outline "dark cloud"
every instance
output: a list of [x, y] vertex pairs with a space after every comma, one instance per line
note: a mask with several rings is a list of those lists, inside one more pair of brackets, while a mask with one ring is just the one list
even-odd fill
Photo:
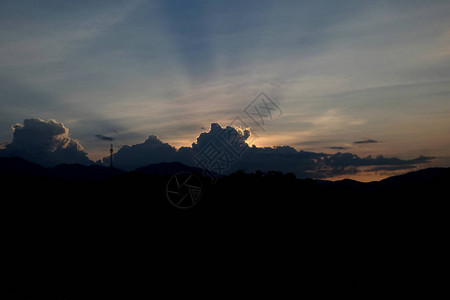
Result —
[[332, 146], [328, 147], [329, 149], [336, 150], [344, 150], [348, 149], [348, 147], [336, 146]]
[[95, 135], [95, 137], [101, 140], [106, 141], [114, 141], [114, 138], [106, 136], [100, 134], [96, 134], [98, 135]]
[[334, 168], [338, 168], [350, 166], [360, 167], [363, 166], [400, 166], [427, 163], [435, 157], [430, 157], [420, 156], [417, 158], [409, 160], [403, 160], [395, 157], [389, 158], [385, 157], [381, 155], [375, 157], [369, 156], [362, 158], [355, 154], [349, 153], [342, 153], [338, 152], [338, 153], [324, 157], [324, 162], [326, 165]]
[[241, 150], [241, 149], [249, 146], [244, 142], [250, 137], [250, 130], [246, 129], [241, 129], [236, 127], [228, 126], [223, 128], [217, 123], [211, 123], [210, 131], [208, 132], [201, 133], [197, 139], [196, 143], [191, 144], [194, 151], [200, 151], [210, 143], [213, 142], [219, 146], [221, 146], [221, 150], [226, 151], [227, 148], [225, 144], [232, 145]]
[[252, 146], [244, 155], [242, 159], [232, 166], [233, 172], [237, 169], [242, 169], [249, 172], [259, 170], [265, 171], [274, 170], [278, 170], [287, 173], [293, 173], [302, 178], [306, 177], [321, 178], [332, 177], [338, 175], [349, 175], [359, 173], [362, 167], [378, 166], [378, 168], [388, 170], [389, 167], [393, 170], [407, 169], [418, 164], [428, 163], [434, 158], [422, 156], [409, 160], [403, 160], [395, 157], [389, 158], [382, 156], [373, 157], [369, 156], [362, 158], [355, 154], [349, 153], [339, 153], [333, 154], [298, 151], [293, 148], [288, 146], [268, 148], [260, 148]]
[[353, 143], [357, 144], [361, 144], [374, 143], [378, 143], [380, 142], [372, 139], [365, 139], [367, 140], [354, 141]]
[[23, 124], [16, 124], [12, 126], [13, 132], [13, 138], [12, 142], [6, 145], [5, 149], [1, 150], [0, 155], [5, 156], [18, 156], [39, 164], [46, 166], [52, 166], [63, 163], [78, 163], [88, 165], [94, 163], [88, 159], [87, 154], [77, 140], [73, 139], [69, 136], [69, 130], [65, 127], [63, 123], [52, 120], [46, 122], [37, 118], [23, 120]]
[[378, 166], [367, 170], [367, 171], [372, 172], [376, 172], [391, 171], [408, 170], [412, 169], [416, 169], [416, 166], [412, 165], [396, 165], [392, 166]]
[[[390, 169], [397, 170], [402, 168], [406, 169], [418, 164], [431, 162], [429, 161], [434, 158], [422, 156], [408, 161], [393, 157], [375, 156], [360, 157], [356, 154], [339, 152], [334, 154], [310, 152], [296, 149], [290, 146], [262, 147], [250, 146], [245, 142], [251, 139], [251, 132], [247, 129], [242, 129], [230, 126], [223, 128], [218, 123], [212, 123], [209, 131], [201, 133], [191, 147], [183, 147], [178, 150], [154, 136], [150, 136], [144, 143], [131, 146], [124, 146], [114, 155], [115, 165], [126, 170], [130, 170], [153, 163], [176, 161], [189, 165], [198, 167], [206, 164], [208, 160], [220, 162], [221, 169], [208, 169], [217, 173], [228, 174], [240, 170], [248, 172], [277, 170], [286, 173], [293, 173], [298, 177], [325, 178], [340, 175], [348, 175], [355, 174], [361, 171], [361, 167], [372, 167], [386, 170]], [[109, 165], [109, 158], [105, 157], [102, 162]], [[341, 149], [346, 147], [334, 147], [334, 149]]]
[[[402, 167], [407, 168], [416, 164], [427, 163], [434, 158], [430, 157], [421, 156], [415, 159], [407, 160], [403, 160], [395, 157], [389, 158], [381, 155], [376, 157], [369, 156], [365, 157], [360, 157], [356, 154], [339, 152], [334, 154], [299, 151], [289, 146], [263, 147], [258, 147], [254, 146], [250, 147], [244, 142], [250, 138], [250, 131], [246, 130], [243, 131], [232, 127], [221, 128], [219, 124], [213, 123], [209, 132], [201, 134], [193, 145], [194, 154], [206, 147], [210, 143], [215, 142], [223, 152], [229, 157], [228, 161], [231, 161], [226, 171], [229, 173], [239, 170], [243, 170], [249, 172], [260, 170], [265, 171], [275, 170], [287, 173], [293, 173], [302, 178], [307, 177], [321, 178], [347, 174], [349, 175], [358, 173], [362, 167], [377, 166], [380, 168], [394, 167], [398, 169]], [[231, 135], [237, 135], [238, 144], [237, 151], [242, 150], [241, 155], [230, 155], [229, 147], [221, 145], [219, 137], [226, 132], [230, 132]], [[334, 147], [334, 149], [343, 149], [346, 147]], [[368, 140], [369, 142], [376, 142], [372, 140]]]
[[[143, 143], [130, 146], [126, 145], [120, 148], [113, 156], [113, 162], [115, 167], [125, 170], [131, 170], [151, 164], [156, 163], [177, 161], [178, 156], [176, 149], [167, 143], [163, 143], [156, 135], [150, 135], [147, 140]], [[103, 158], [103, 163], [109, 166], [110, 160], [110, 156]]]
[[315, 177], [314, 175], [318, 169], [322, 164], [321, 162], [326, 154], [304, 151], [299, 151], [289, 146], [267, 147], [261, 148], [253, 146], [244, 153], [242, 158], [232, 165], [232, 171], [239, 169], [249, 172], [260, 170], [263, 171], [277, 170], [286, 173], [293, 173], [298, 177]]
[[[147, 140], [143, 143], [130, 146], [127, 145], [120, 148], [113, 156], [113, 162], [116, 167], [126, 170], [131, 170], [154, 163], [178, 161], [188, 165], [196, 165], [195, 156], [211, 143], [215, 143], [229, 137], [233, 137], [234, 144], [241, 149], [248, 147], [245, 141], [250, 135], [250, 130], [243, 130], [229, 126], [222, 128], [218, 123], [212, 123], [209, 132], [201, 133], [191, 147], [182, 147], [178, 150], [174, 147], [161, 141], [156, 135], [150, 135]], [[108, 156], [102, 159], [102, 163], [109, 166], [110, 157]], [[222, 146], [219, 150], [231, 151]]]

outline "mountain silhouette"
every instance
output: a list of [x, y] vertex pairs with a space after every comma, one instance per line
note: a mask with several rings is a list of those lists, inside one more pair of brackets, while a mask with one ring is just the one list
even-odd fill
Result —
[[382, 180], [378, 183], [384, 186], [399, 186], [405, 184], [428, 184], [439, 183], [443, 180], [448, 179], [450, 175], [450, 168], [428, 168], [420, 170], [417, 171], [409, 172], [405, 174], [394, 176]]
[[[295, 175], [289, 173], [285, 174], [276, 171], [264, 172], [257, 172], [249, 174], [239, 171], [222, 178], [222, 183], [232, 181], [248, 183], [261, 183], [267, 189], [263, 184], [267, 181], [278, 184], [308, 185], [308, 190], [327, 192], [333, 191], [356, 192], [364, 192], [383, 191], [395, 189], [414, 190], [421, 188], [444, 188], [450, 177], [450, 168], [427, 168], [371, 182], [361, 182], [349, 179], [335, 181], [304, 179], [295, 179]], [[149, 176], [166, 178], [179, 173], [194, 173], [202, 177], [203, 169], [185, 165], [179, 162], [166, 162], [154, 164], [138, 168], [131, 172], [127, 172], [117, 169], [99, 165], [61, 164], [54, 167], [44, 167], [19, 157], [0, 157], [0, 175], [6, 178], [10, 176], [20, 176], [32, 179], [56, 179], [102, 180], [111, 179], [118, 180], [132, 177]], [[208, 182], [208, 177], [203, 179]]]
[[101, 180], [117, 176], [125, 172], [118, 169], [95, 165], [87, 166], [79, 164], [61, 164], [54, 167], [44, 167], [19, 157], [14, 157], [8, 158], [0, 157], [0, 175], [6, 176], [9, 175], [22, 176], [30, 178], [76, 179], [95, 180]]
[[349, 179], [345, 179], [336, 181], [318, 180], [316, 182], [319, 186], [325, 189], [342, 189], [355, 192], [365, 192], [382, 191], [404, 189], [404, 191], [410, 191], [429, 186], [435, 188], [443, 189], [450, 176], [450, 168], [429, 168], [425, 169], [414, 171], [399, 175], [392, 176], [379, 181], [365, 182], [361, 182]]
[[44, 167], [41, 166], [35, 163], [30, 162], [22, 158], [18, 157], [0, 157], [0, 175], [18, 175], [35, 176], [42, 175], [44, 171]]
[[46, 174], [50, 177], [54, 178], [67, 179], [75, 179], [98, 180], [102, 180], [118, 176], [125, 172], [115, 168], [113, 168], [96, 165], [87, 166], [79, 164], [61, 164], [51, 168], [48, 168]]

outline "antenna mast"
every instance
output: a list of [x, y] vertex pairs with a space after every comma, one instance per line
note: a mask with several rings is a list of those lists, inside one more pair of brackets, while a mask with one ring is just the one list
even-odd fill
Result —
[[110, 167], [112, 170], [113, 166], [113, 145], [111, 142], [110, 155]]

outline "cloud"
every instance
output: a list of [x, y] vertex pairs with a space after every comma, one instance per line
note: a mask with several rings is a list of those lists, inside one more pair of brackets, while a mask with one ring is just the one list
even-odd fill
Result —
[[[399, 168], [418, 164], [427, 163], [434, 157], [429, 157], [421, 156], [417, 158], [409, 160], [404, 160], [394, 157], [385, 157], [381, 155], [375, 157], [369, 156], [362, 158], [355, 154], [338, 152], [334, 154], [299, 151], [290, 146], [258, 147], [254, 146], [250, 147], [245, 143], [251, 136], [249, 129], [243, 130], [229, 126], [223, 129], [218, 123], [213, 123], [209, 132], [201, 133], [196, 142], [192, 146], [194, 153], [199, 153], [206, 152], [205, 161], [214, 155], [224, 155], [223, 159], [217, 163], [212, 163], [212, 171], [228, 173], [240, 170], [251, 172], [258, 170], [265, 171], [275, 170], [287, 173], [293, 173], [302, 178], [306, 177], [323, 178], [346, 174], [349, 175], [358, 173], [362, 167], [376, 166], [388, 168], [393, 167]], [[222, 137], [235, 136], [234, 142], [235, 148], [230, 150], [231, 141]], [[377, 142], [373, 140], [366, 140], [370, 142]], [[333, 147], [341, 149], [346, 147]], [[212, 143], [214, 147], [210, 147]]]
[[[3, 24], [5, 31], [14, 31], [14, 35], [5, 37], [0, 49], [1, 65], [20, 66], [31, 64], [42, 64], [62, 61], [78, 50], [82, 50], [91, 40], [101, 37], [106, 31], [116, 24], [122, 21], [136, 8], [140, 1], [128, 1], [124, 3], [109, 3], [98, 10], [98, 4], [93, 5], [85, 1], [69, 4], [52, 4], [50, 9], [49, 4], [44, 1], [39, 4], [31, 2], [26, 4], [6, 4], [0, 16], [5, 20]], [[13, 26], [14, 21], [20, 24], [19, 28]], [[17, 14], [20, 10], [23, 13]]]
[[368, 156], [364, 158], [360, 158], [358, 155], [350, 153], [342, 153], [338, 152], [338, 153], [331, 155], [326, 156], [324, 159], [324, 163], [328, 166], [335, 168], [341, 168], [351, 166], [357, 167], [366, 166], [400, 166], [417, 164], [426, 163], [435, 158], [433, 157], [420, 156], [414, 159], [407, 160], [403, 160], [399, 158], [393, 157], [389, 158], [382, 155], [378, 155], [377, 157]]
[[[247, 129], [241, 129], [229, 126], [222, 128], [218, 123], [212, 123], [209, 132], [205, 132], [201, 133], [191, 147], [182, 147], [177, 150], [176, 148], [167, 143], [162, 142], [156, 135], [150, 135], [144, 143], [137, 144], [130, 146], [126, 145], [120, 148], [113, 156], [113, 164], [118, 168], [126, 170], [131, 170], [151, 164], [162, 162], [170, 162], [177, 161], [189, 165], [196, 165], [195, 157], [213, 143], [220, 148], [219, 151], [225, 151], [229, 154], [231, 150], [216, 143], [227, 137], [232, 137], [236, 146], [242, 150], [249, 146], [244, 141], [250, 137], [250, 131]], [[109, 165], [111, 157], [107, 156], [102, 159], [103, 164]]]
[[[201, 167], [219, 174], [228, 174], [240, 170], [248, 172], [261, 171], [280, 171], [286, 173], [293, 173], [300, 178], [328, 178], [340, 175], [350, 175], [362, 172], [363, 168], [372, 167], [373, 171], [378, 170], [393, 170], [408, 169], [415, 165], [430, 162], [434, 157], [420, 156], [414, 159], [404, 160], [395, 157], [373, 156], [361, 157], [352, 153], [343, 153], [339, 152], [334, 154], [310, 152], [296, 149], [290, 146], [259, 147], [253, 146], [249, 147], [247, 143], [251, 138], [251, 133], [249, 129], [242, 129], [230, 126], [223, 128], [217, 123], [212, 123], [209, 131], [201, 133], [191, 147], [183, 147], [178, 150], [167, 143], [163, 143], [160, 139], [152, 135], [144, 143], [131, 146], [124, 146], [113, 157], [115, 165], [119, 168], [130, 170], [153, 163], [176, 161], [193, 166]], [[110, 158], [104, 157], [103, 163], [108, 164]]]
[[114, 141], [114, 138], [106, 136], [100, 134], [96, 134], [98, 135], [95, 135], [95, 137], [101, 140], [106, 141]]
[[[130, 146], [126, 145], [120, 148], [113, 156], [113, 163], [115, 167], [125, 170], [131, 170], [154, 163], [177, 161], [177, 150], [167, 143], [163, 143], [156, 135], [150, 135], [144, 143], [134, 145]], [[106, 157], [102, 160], [104, 164], [109, 165], [110, 161], [110, 157]]]
[[69, 137], [69, 131], [62, 123], [55, 120], [50, 120], [47, 122], [37, 118], [23, 120], [23, 124], [16, 124], [12, 126], [13, 134], [13, 138], [12, 142], [6, 145], [4, 149], [0, 151], [0, 155], [5, 156], [18, 156], [39, 164], [46, 166], [52, 166], [63, 163], [78, 163], [88, 165], [93, 163], [87, 156], [87, 154], [78, 141]]
[[359, 144], [363, 144], [374, 143], [378, 143], [380, 142], [372, 139], [367, 139], [365, 140], [355, 141], [352, 143]]
[[321, 168], [323, 157], [327, 154], [304, 151], [299, 151], [289, 146], [266, 147], [262, 148], [252, 146], [248, 151], [244, 153], [243, 157], [232, 166], [233, 171], [240, 169], [249, 172], [258, 171], [256, 170], [267, 171], [274, 170], [286, 173], [293, 173], [298, 177], [302, 178], [307, 177], [316, 177], [317, 171]]
[[[197, 142], [192, 144], [193, 151], [201, 151], [203, 147], [204, 149], [209, 143], [213, 142], [217, 144], [227, 144], [231, 146], [230, 142], [240, 150], [248, 146], [245, 142], [250, 136], [250, 129], [243, 129], [236, 127], [231, 126], [227, 126], [223, 128], [217, 123], [211, 123], [210, 131], [208, 132], [201, 133], [197, 139]], [[226, 146], [224, 145], [221, 150], [226, 151]]]
[[415, 169], [416, 167], [413, 165], [396, 165], [392, 166], [378, 166], [367, 170], [367, 171], [374, 172], [392, 171], [405, 170]]
[[306, 177], [319, 178], [330, 178], [339, 175], [350, 175], [355, 174], [361, 171], [363, 167], [370, 167], [377, 166], [378, 169], [391, 170], [407, 169], [414, 165], [428, 163], [435, 158], [431, 157], [420, 156], [414, 159], [404, 160], [394, 157], [389, 158], [380, 155], [376, 157], [369, 156], [362, 158], [355, 154], [349, 153], [339, 153], [333, 154], [298, 151], [289, 146], [266, 148], [260, 148], [253, 146], [236, 164], [232, 166], [233, 171], [240, 169], [251, 172], [258, 170], [266, 171], [273, 170], [278, 170], [287, 173], [293, 173], [302, 178]]
[[332, 146], [328, 147], [329, 149], [336, 150], [344, 150], [348, 149], [348, 147], [336, 146]]
[[[412, 169], [419, 164], [429, 163], [434, 157], [420, 156], [413, 159], [404, 160], [396, 157], [375, 156], [360, 157], [356, 154], [338, 152], [334, 154], [310, 152], [296, 149], [290, 146], [259, 147], [253, 146], [249, 147], [247, 143], [252, 137], [250, 130], [229, 126], [223, 128], [217, 123], [211, 123], [210, 131], [201, 133], [191, 147], [182, 147], [178, 149], [162, 141], [155, 135], [150, 135], [143, 143], [121, 147], [113, 157], [114, 166], [126, 170], [131, 170], [154, 163], [178, 161], [187, 165], [203, 167], [220, 174], [228, 174], [242, 169], [247, 172], [262, 171], [280, 171], [286, 173], [294, 173], [297, 177], [328, 178], [339, 175], [350, 175], [367, 170], [374, 172], [381, 171], [391, 171]], [[78, 141], [69, 137], [69, 130], [60, 122], [53, 120], [46, 122], [40, 119], [24, 119], [23, 124], [16, 124], [12, 126], [13, 132], [13, 139], [11, 143], [1, 143], [0, 156], [18, 156], [45, 166], [52, 166], [62, 163], [69, 163], [92, 164], [83, 148]], [[96, 138], [112, 142], [113, 138], [98, 134]], [[102, 161], [104, 165], [109, 165], [110, 159], [108, 155]], [[213, 169], [219, 165], [219, 170]], [[332, 147], [336, 149], [345, 147]]]

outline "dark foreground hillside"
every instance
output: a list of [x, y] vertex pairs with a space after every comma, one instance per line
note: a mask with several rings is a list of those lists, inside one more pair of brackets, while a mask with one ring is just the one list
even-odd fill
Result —
[[[15, 161], [13, 166], [2, 160], [1, 182], [3, 189], [1, 204], [4, 254], [9, 279], [17, 286], [14, 290], [27, 292], [61, 290], [76, 294], [91, 288], [98, 288], [104, 281], [117, 280], [114, 274], [120, 273], [121, 283], [129, 282], [138, 285], [149, 281], [149, 274], [156, 275], [165, 284], [181, 276], [191, 276], [194, 269], [202, 274], [233, 272], [237, 284], [242, 284], [246, 277], [263, 276], [259, 280], [274, 280], [287, 274], [285, 268], [296, 274], [286, 278], [285, 284], [289, 286], [298, 284], [321, 285], [325, 282], [337, 288], [346, 288], [372, 286], [417, 286], [417, 280], [425, 282], [424, 272], [430, 272], [430, 266], [440, 263], [439, 259], [446, 236], [448, 187], [450, 182], [450, 169], [428, 169], [368, 184], [347, 180], [336, 182], [320, 182], [308, 179], [296, 179], [293, 175], [274, 172], [249, 174], [239, 172], [212, 182], [207, 178], [202, 178], [202, 196], [197, 205], [189, 209], [178, 209], [168, 201], [167, 186], [174, 170], [166, 174], [153, 166], [150, 172], [131, 172], [75, 166], [59, 166], [59, 171], [46, 169], [23, 161]], [[51, 283], [32, 285], [43, 278]]]

